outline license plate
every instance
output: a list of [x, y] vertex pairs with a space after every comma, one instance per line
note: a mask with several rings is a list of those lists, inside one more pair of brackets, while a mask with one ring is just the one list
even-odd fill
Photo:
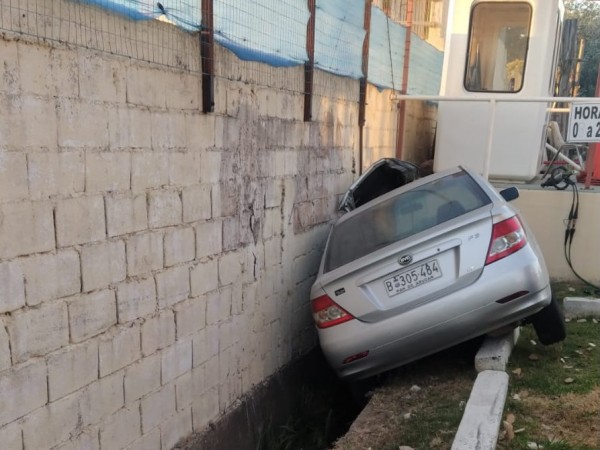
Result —
[[388, 297], [391, 297], [411, 289], [427, 283], [442, 276], [442, 273], [437, 260], [431, 260], [413, 268], [397, 274], [383, 281]]

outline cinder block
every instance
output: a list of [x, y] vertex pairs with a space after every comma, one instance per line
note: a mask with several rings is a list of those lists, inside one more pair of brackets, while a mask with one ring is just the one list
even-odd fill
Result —
[[214, 325], [227, 320], [231, 317], [232, 295], [232, 289], [229, 287], [207, 294], [207, 306], [206, 317], [207, 325]]
[[[106, 106], [95, 103], [90, 103], [77, 99], [58, 98], [56, 107], [58, 120], [58, 144], [62, 147], [87, 148], [108, 148], [109, 141], [108, 136], [108, 115]], [[92, 121], [88, 118], [94, 118]]]
[[140, 438], [135, 441], [127, 447], [127, 450], [161, 450], [161, 443], [160, 428], [154, 428]]
[[11, 94], [18, 94], [20, 89], [18, 51], [16, 42], [12, 40], [11, 41], [3, 39], [0, 43], [0, 52], [2, 53], [4, 62], [0, 78], [0, 92]]
[[218, 288], [218, 266], [216, 260], [207, 260], [207, 261], [200, 263], [191, 269], [190, 273], [191, 287], [191, 293], [192, 297], [197, 297]]
[[141, 422], [140, 411], [137, 406], [132, 408], [124, 408], [118, 411], [109, 418], [100, 428], [100, 445], [102, 449], [119, 449], [123, 448], [141, 436]]
[[139, 195], [135, 196], [110, 196], [106, 197], [106, 209], [107, 231], [109, 236], [117, 236], [147, 229], [148, 227], [148, 221], [146, 199], [146, 195]]
[[79, 295], [69, 302], [69, 316], [71, 336], [72, 342], [78, 343], [103, 332], [116, 323], [116, 304], [114, 291], [108, 290], [104, 290], [87, 294]]
[[98, 423], [105, 418], [110, 416], [120, 409], [124, 406], [124, 390], [123, 386], [124, 378], [124, 372], [120, 371], [98, 380], [86, 387], [82, 392], [81, 408], [83, 425], [93, 425]]
[[78, 395], [74, 394], [52, 402], [33, 412], [26, 417], [23, 424], [23, 438], [25, 448], [47, 450], [68, 439], [70, 435], [76, 433], [81, 415], [79, 407], [79, 399]]
[[178, 341], [174, 344], [162, 350], [161, 357], [161, 363], [162, 383], [165, 384], [184, 374], [192, 369], [192, 340], [185, 340], [183, 341]]
[[89, 151], [86, 155], [86, 184], [85, 189], [87, 193], [122, 191], [130, 190], [131, 157], [128, 152], [93, 152]]
[[129, 236], [126, 242], [127, 264], [127, 271], [129, 276], [134, 276], [148, 274], [154, 270], [162, 269], [163, 265], [163, 239], [161, 233], [144, 233], [132, 236]]
[[206, 362], [217, 356], [219, 352], [219, 333], [218, 326], [214, 325], [212, 326], [208, 326], [196, 333], [193, 338], [193, 368], [198, 367], [202, 365]]
[[99, 372], [101, 378], [131, 364], [141, 357], [140, 329], [138, 325], [134, 325], [126, 327], [121, 327], [110, 335], [104, 336], [99, 340]]
[[239, 217], [230, 217], [223, 219], [222, 244], [222, 251], [228, 251], [235, 250], [243, 246], [242, 241], [242, 229]]
[[129, 405], [151, 392], [159, 388], [161, 384], [161, 355], [157, 353], [148, 357], [144, 358], [129, 366], [125, 370], [125, 375], [124, 384], [126, 405]]
[[158, 305], [160, 309], [168, 307], [188, 297], [190, 293], [190, 275], [188, 267], [184, 266], [180, 267], [175, 267], [156, 274], [155, 278], [156, 280]]
[[6, 258], [53, 250], [55, 245], [54, 236], [54, 224], [52, 206], [50, 202], [19, 202], [15, 203], [0, 204], [0, 215], [3, 219], [0, 223], [0, 258]]
[[176, 402], [175, 389], [173, 383], [168, 385], [165, 385], [159, 390], [145, 397], [141, 401], [142, 429], [144, 434], [148, 432], [162, 423], [176, 412]]
[[3, 138], [1, 146], [20, 150], [29, 149], [38, 152], [40, 148], [57, 149], [57, 127], [55, 105], [54, 99], [41, 98], [31, 94], [20, 94], [16, 96], [6, 96], [0, 95], [0, 134]]
[[120, 284], [117, 289], [117, 311], [119, 323], [127, 323], [147, 316], [155, 312], [157, 305], [155, 281], [152, 277], [147, 279], [135, 280]]
[[20, 366], [0, 373], [0, 429], [7, 424], [46, 404], [48, 399], [46, 376], [46, 363], [42, 359], [37, 361]]
[[192, 405], [193, 417], [193, 425], [194, 431], [202, 431], [213, 421], [219, 416], [219, 397], [218, 390], [216, 387], [204, 391], [201, 396], [196, 396]]
[[9, 338], [8, 334], [5, 328], [4, 324], [0, 319], [0, 372], [1, 372], [11, 367], [11, 356]]
[[186, 137], [185, 114], [182, 112], [178, 113], [174, 111], [162, 112], [164, 111], [153, 111], [151, 117], [151, 125], [150, 129], [152, 137], [152, 146], [153, 150], [180, 149], [187, 147]]
[[16, 311], [7, 325], [10, 338], [13, 363], [23, 362], [32, 357], [45, 355], [54, 350], [68, 344], [69, 337], [67, 307], [64, 302], [50, 302], [42, 305], [38, 308], [34, 309]]
[[148, 189], [155, 188], [159, 188], [168, 184], [168, 153], [150, 152], [147, 151], [143, 152], [137, 152], [132, 154], [132, 162], [131, 185], [132, 191], [136, 193], [143, 192]]
[[125, 72], [120, 68], [125, 66], [122, 66], [116, 61], [101, 57], [97, 54], [79, 52], [79, 83], [80, 97], [88, 100], [113, 103], [125, 103], [126, 99]]
[[151, 228], [157, 228], [175, 225], [182, 223], [182, 203], [178, 191], [154, 191], [149, 193], [149, 224]]
[[24, 275], [20, 265], [14, 262], [2, 262], [0, 265], [0, 314], [3, 313], [13, 311], [25, 305]]
[[[215, 146], [215, 116], [210, 114], [205, 114], [195, 111], [197, 112], [186, 113], [186, 133], [188, 141], [194, 144], [194, 148], [209, 149]], [[214, 182], [202, 177], [201, 179], [203, 183]], [[208, 171], [201, 170], [201, 175], [209, 174]], [[205, 162], [204, 158], [201, 157], [202, 164], [204, 167]], [[218, 163], [211, 168], [219, 168]]]
[[126, 77], [127, 93], [127, 103], [152, 107], [164, 108], [166, 105], [166, 97], [168, 90], [161, 83], [163, 80], [160, 70], [146, 67], [142, 67], [135, 65], [130, 65], [127, 69]]
[[168, 109], [185, 109], [196, 110], [200, 108], [201, 90], [201, 77], [198, 77], [197, 74], [181, 72], [176, 74], [176, 78], [170, 86], [169, 92], [166, 96], [166, 105]]
[[64, 443], [54, 448], [53, 450], [100, 450], [100, 445], [98, 437], [98, 429], [95, 427], [86, 428], [86, 429], [76, 436], [71, 438]]
[[126, 275], [125, 246], [123, 241], [112, 241], [84, 247], [81, 250], [81, 266], [83, 286], [84, 292], [107, 287], [111, 284], [117, 283], [125, 279]]
[[70, 346], [55, 353], [49, 356], [47, 360], [48, 368], [48, 378], [49, 400], [52, 402], [78, 390], [83, 387], [89, 384], [98, 378], [98, 344], [94, 341], [82, 345]]
[[175, 306], [176, 331], [177, 339], [193, 334], [205, 327], [206, 323], [205, 315], [206, 313], [206, 301], [204, 297], [199, 297], [182, 302]]
[[142, 325], [141, 331], [142, 345], [142, 352], [144, 356], [151, 355], [157, 351], [170, 345], [175, 342], [176, 331], [174, 315], [171, 310], [165, 310], [156, 316], [148, 319]]
[[200, 161], [197, 152], [173, 152], [169, 154], [169, 184], [172, 186], [188, 186], [197, 184], [199, 182], [200, 174]]
[[234, 181], [229, 181], [221, 180], [221, 183], [214, 186], [212, 190], [212, 207], [213, 217], [228, 217], [237, 215], [239, 207], [240, 197], [240, 189]]
[[36, 45], [19, 41], [17, 45], [19, 60], [19, 77], [21, 88], [24, 92], [44, 96], [54, 95], [51, 88], [52, 84], [51, 71], [48, 69], [51, 63], [50, 50], [49, 46]]
[[222, 251], [222, 221], [211, 221], [209, 222], [201, 223], [195, 226], [196, 236], [196, 258], [200, 259], [209, 256], [217, 254]]
[[183, 216], [183, 221], [187, 223], [210, 219], [212, 217], [211, 194], [211, 189], [209, 185], [197, 185], [195, 186], [186, 187], [182, 192]]
[[240, 279], [242, 274], [243, 262], [243, 255], [239, 252], [230, 252], [232, 253], [223, 254], [219, 259], [219, 281], [221, 286], [225, 286], [233, 283]]
[[164, 262], [166, 267], [185, 262], [192, 261], [195, 257], [195, 234], [193, 228], [180, 228], [165, 232], [164, 239]]
[[79, 76], [78, 57], [77, 52], [73, 52], [72, 49], [62, 49], [54, 47], [51, 50], [51, 72], [52, 82], [56, 96], [75, 97], [79, 96]]
[[21, 424], [17, 422], [14, 422], [4, 427], [0, 427], [0, 442], [2, 442], [3, 448], [5, 450], [22, 450], [23, 448]]
[[191, 434], [193, 430], [192, 423], [192, 410], [190, 406], [184, 410], [179, 412], [178, 412], [173, 416], [168, 419], [160, 426], [161, 430], [161, 439], [163, 448], [168, 449], [174, 448], [178, 442]]
[[[146, 109], [139, 109], [131, 107], [119, 107], [109, 109], [108, 114], [109, 125], [110, 149], [151, 149], [151, 133], [148, 127], [151, 119], [151, 112]], [[146, 151], [145, 156], [150, 157], [153, 155]]]
[[17, 153], [2, 151], [0, 153], [0, 202], [12, 201], [24, 199], [28, 196], [29, 192], [27, 177], [27, 164], [26, 155], [22, 153]]
[[66, 195], [83, 192], [85, 187], [85, 163], [83, 151], [66, 151], [58, 153], [51, 152], [39, 153], [32, 153], [28, 155], [28, 163], [29, 171], [28, 176], [31, 196], [35, 199], [44, 198], [55, 195]]
[[94, 242], [105, 239], [105, 225], [104, 202], [102, 196], [89, 196], [62, 200], [57, 203], [56, 210], [56, 223], [57, 245], [61, 247]]

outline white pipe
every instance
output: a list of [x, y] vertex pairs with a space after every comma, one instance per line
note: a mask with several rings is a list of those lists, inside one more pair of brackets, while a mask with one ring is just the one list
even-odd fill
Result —
[[557, 157], [565, 161], [574, 167], [576, 170], [581, 171], [583, 170], [581, 166], [563, 154], [558, 152], [558, 150], [551, 145], [547, 143], [545, 145], [547, 149], [554, 153], [552, 154], [558, 155]]

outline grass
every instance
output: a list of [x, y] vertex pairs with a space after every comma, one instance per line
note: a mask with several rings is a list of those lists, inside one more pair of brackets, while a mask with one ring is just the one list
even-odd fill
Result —
[[[498, 449], [526, 449], [534, 443], [547, 450], [591, 450], [600, 448], [600, 417], [599, 413], [600, 395], [600, 324], [591, 318], [582, 323], [574, 320], [567, 323], [567, 337], [564, 342], [546, 347], [538, 344], [532, 327], [524, 327], [518, 344], [512, 354], [508, 370], [511, 375], [508, 398], [505, 409], [505, 419], [515, 419], [512, 428], [519, 431], [511, 441], [506, 437], [498, 443]], [[574, 288], [567, 285], [554, 289], [557, 297], [586, 295], [581, 286]]]

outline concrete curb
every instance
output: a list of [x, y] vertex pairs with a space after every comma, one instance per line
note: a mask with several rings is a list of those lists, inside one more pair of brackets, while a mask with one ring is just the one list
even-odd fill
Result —
[[503, 335], [494, 337], [490, 336], [486, 337], [475, 358], [475, 368], [479, 373], [473, 387], [452, 446], [452, 450], [465, 450], [469, 449], [492, 450], [496, 448], [505, 403], [508, 390], [509, 377], [505, 370], [511, 353], [518, 340], [521, 328], [517, 328]]
[[509, 377], [506, 372], [493, 370], [485, 370], [478, 375], [475, 382], [452, 446], [452, 450], [491, 450], [495, 450], [507, 394]]
[[600, 317], [600, 299], [575, 297], [565, 297], [563, 304], [565, 314], [567, 317], [576, 318], [591, 316]]
[[478, 373], [488, 370], [506, 371], [506, 366], [511, 353], [518, 340], [520, 333], [520, 328], [517, 328], [501, 336], [487, 336], [475, 357], [475, 368]]

